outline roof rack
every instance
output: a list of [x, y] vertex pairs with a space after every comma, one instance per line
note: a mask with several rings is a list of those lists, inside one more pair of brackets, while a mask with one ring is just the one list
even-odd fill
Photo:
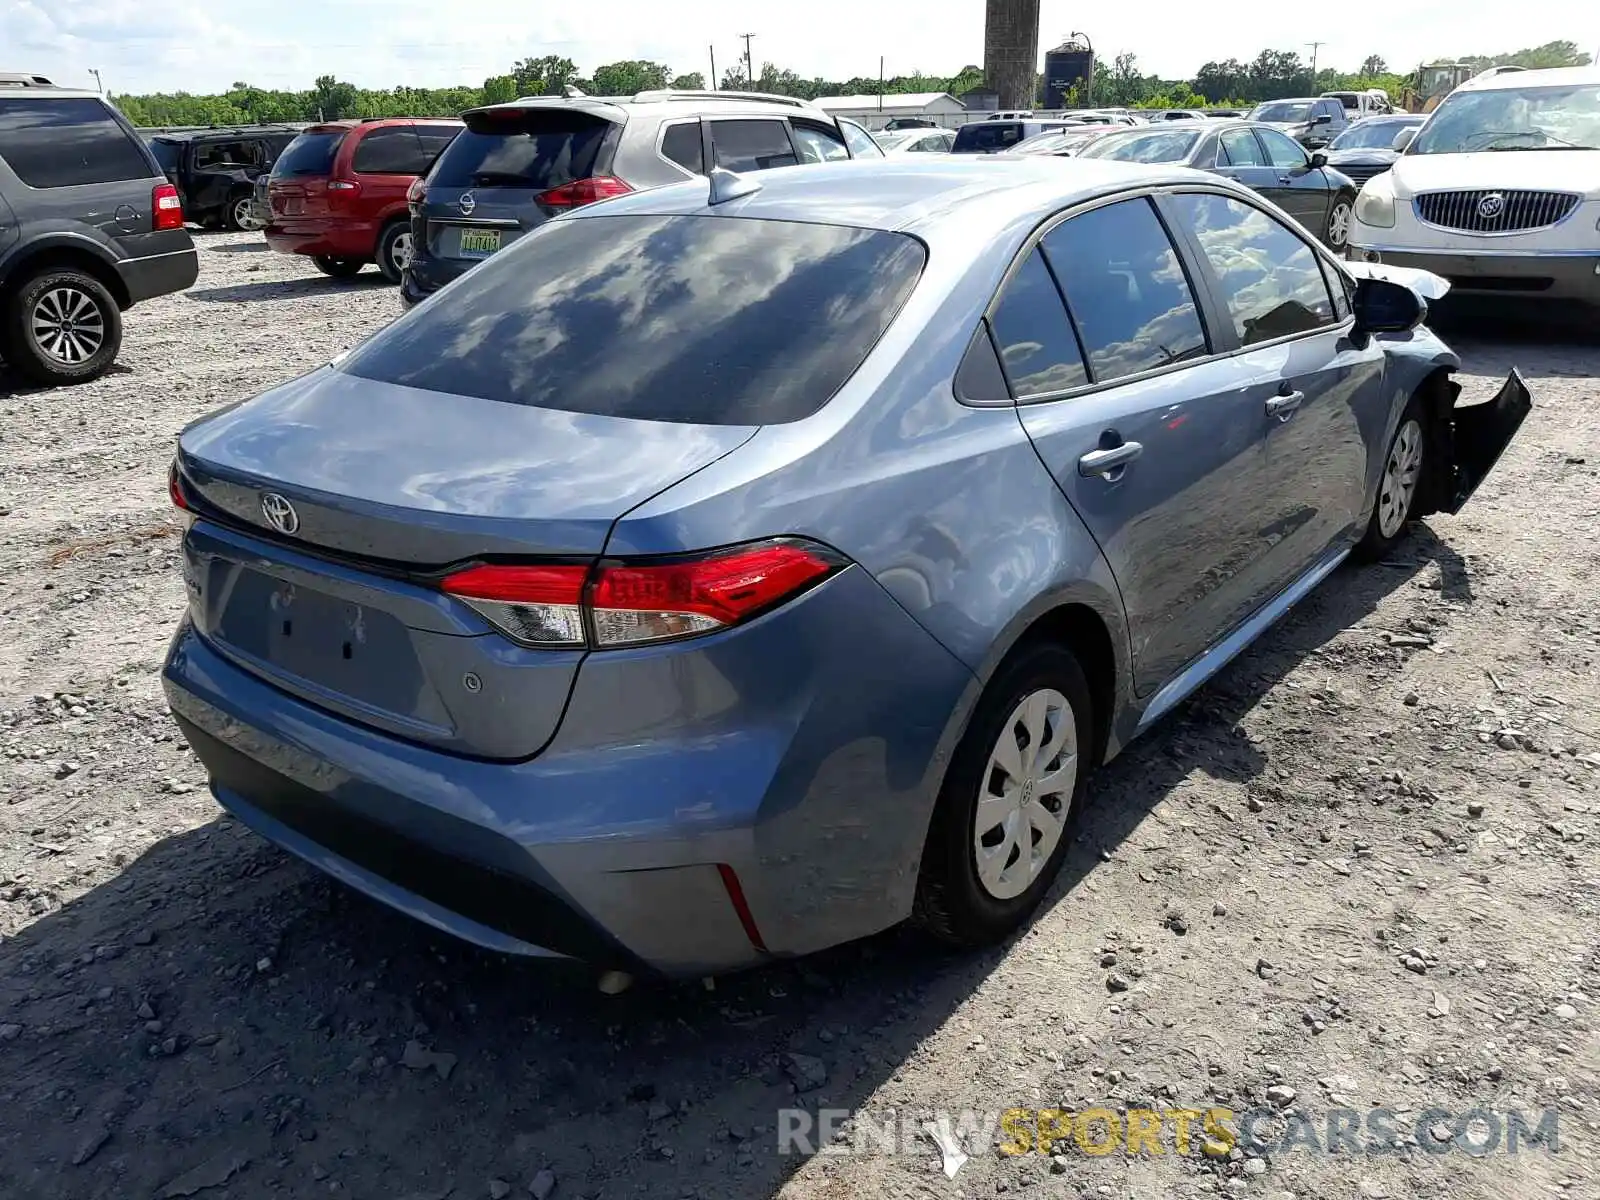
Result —
[[814, 107], [809, 101], [794, 97], [748, 91], [655, 89], [640, 92], [631, 97], [634, 103], [717, 100], [754, 101], [774, 103], [800, 108]]
[[42, 75], [27, 73], [0, 72], [0, 86], [23, 87], [56, 87], [52, 80]]

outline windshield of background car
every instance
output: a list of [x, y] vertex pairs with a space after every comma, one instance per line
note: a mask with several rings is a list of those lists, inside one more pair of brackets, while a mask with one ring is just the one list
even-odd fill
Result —
[[925, 135], [925, 131], [920, 130], [905, 132], [897, 132], [878, 135], [877, 140], [879, 146], [886, 151], [894, 150], [914, 140], [918, 140]]
[[1106, 134], [1090, 142], [1077, 151], [1077, 157], [1153, 164], [1181, 162], [1186, 158], [1204, 131], [1198, 128], [1160, 128]]
[[1421, 122], [1414, 121], [1368, 120], [1357, 123], [1338, 135], [1329, 145], [1329, 150], [1390, 149], [1394, 138], [1404, 129], [1416, 127]]
[[922, 243], [906, 234], [833, 225], [707, 216], [600, 215], [551, 222], [474, 269], [433, 302], [419, 307], [359, 346], [337, 369], [351, 375], [416, 388], [570, 412], [700, 424], [755, 425], [795, 421], [820, 410], [859, 367], [914, 288], [927, 257]]
[[518, 187], [544, 190], [593, 176], [600, 150], [612, 126], [610, 121], [572, 110], [469, 114], [466, 128], [446, 147], [429, 176], [430, 185], [467, 188]]
[[1407, 152], [1414, 154], [1440, 154], [1494, 151], [1600, 149], [1600, 84], [1569, 85], [1456, 92], [1445, 100], [1424, 125]]
[[1299, 123], [1309, 120], [1312, 106], [1309, 102], [1273, 102], [1257, 106], [1250, 114], [1249, 120], [1279, 123]]
[[331, 172], [337, 150], [344, 137], [344, 131], [303, 133], [293, 140], [275, 162], [271, 174], [280, 177], [325, 175]]

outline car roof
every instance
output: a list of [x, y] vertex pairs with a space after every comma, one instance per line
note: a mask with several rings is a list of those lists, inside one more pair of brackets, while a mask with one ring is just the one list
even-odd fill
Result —
[[531, 96], [496, 104], [479, 106], [466, 110], [463, 115], [488, 112], [536, 109], [585, 111], [618, 122], [637, 116], [671, 115], [693, 117], [704, 113], [738, 115], [754, 112], [764, 115], [801, 115], [826, 121], [832, 118], [822, 109], [802, 99], [736, 91], [710, 92], [658, 89], [627, 96]]
[[1514, 90], [1533, 87], [1593, 84], [1600, 84], [1600, 65], [1564, 68], [1532, 69], [1476, 76], [1462, 83], [1456, 91]]
[[1143, 185], [1204, 180], [1217, 183], [1218, 176], [1175, 166], [998, 154], [977, 156], [928, 156], [932, 161], [918, 161], [916, 156], [830, 162], [745, 175], [747, 181], [759, 184], [759, 191], [710, 206], [706, 179], [643, 191], [575, 211], [563, 219], [588, 219], [627, 213], [642, 215], [717, 215], [925, 233], [954, 220], [963, 226], [980, 207], [986, 223], [998, 227], [1042, 217], [1078, 201]]
[[60, 86], [42, 76], [9, 72], [0, 72], [0, 98], [13, 97], [46, 98], [90, 98], [105, 100], [100, 93], [92, 89]]
[[165, 131], [151, 135], [151, 140], [170, 142], [181, 142], [213, 137], [222, 138], [233, 138], [274, 134], [297, 134], [303, 130], [293, 126], [284, 124], [270, 125], [209, 128], [205, 129]]

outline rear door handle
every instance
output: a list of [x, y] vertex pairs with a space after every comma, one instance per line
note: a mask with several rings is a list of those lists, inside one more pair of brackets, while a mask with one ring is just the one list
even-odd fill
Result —
[[1088, 478], [1099, 476], [1107, 476], [1131, 462], [1142, 454], [1142, 444], [1134, 441], [1125, 441], [1114, 447], [1096, 450], [1082, 455], [1078, 461], [1078, 471], [1081, 476]]
[[1284, 394], [1273, 396], [1266, 401], [1266, 409], [1267, 415], [1275, 417], [1281, 421], [1285, 421], [1295, 412], [1305, 399], [1304, 393], [1300, 391], [1294, 391]]

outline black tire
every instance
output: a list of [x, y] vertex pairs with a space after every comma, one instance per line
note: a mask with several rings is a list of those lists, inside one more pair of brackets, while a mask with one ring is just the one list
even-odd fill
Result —
[[409, 259], [409, 250], [411, 239], [411, 226], [408, 220], [396, 220], [385, 226], [379, 238], [376, 255], [376, 261], [380, 272], [387, 281], [394, 284], [400, 284], [405, 264]]
[[318, 270], [331, 277], [342, 279], [354, 278], [365, 266], [364, 259], [318, 255], [313, 257], [313, 261]]
[[[912, 920], [936, 938], [951, 945], [968, 948], [991, 945], [1006, 938], [1030, 917], [1052, 884], [1065, 857], [1095, 758], [1095, 721], [1088, 684], [1076, 657], [1062, 645], [1040, 644], [1021, 650], [990, 682], [955, 753], [937, 801], [923, 853]], [[1077, 752], [1077, 769], [1059, 841], [1025, 890], [1012, 897], [1000, 899], [980, 880], [976, 849], [978, 804], [990, 783], [990, 758], [1024, 699], [1047, 688], [1067, 699], [1073, 718]]]
[[[1353, 551], [1353, 556], [1365, 561], [1376, 561], [1388, 556], [1405, 537], [1418, 505], [1418, 498], [1429, 484], [1429, 418], [1424, 404], [1414, 395], [1408, 402], [1386, 449], [1373, 508], [1364, 535]], [[1410, 491], [1403, 499], [1400, 519], [1395, 523], [1395, 501], [1400, 500], [1404, 475], [1401, 461], [1408, 456], [1400, 449], [1402, 438], [1409, 435], [1416, 438], [1416, 455], [1412, 468]]]
[[228, 200], [222, 215], [222, 226], [225, 230], [233, 232], [250, 230], [253, 226], [240, 218], [240, 206], [248, 206], [251, 202], [251, 193], [247, 191], [236, 191]]
[[[1324, 241], [1330, 248], [1342, 253], [1348, 245], [1350, 225], [1353, 218], [1354, 194], [1347, 191], [1338, 192], [1330, 205], [1324, 232]], [[1342, 226], [1337, 222], [1336, 217], [1342, 210], [1343, 216]]]
[[[54, 268], [26, 278], [0, 300], [0, 352], [13, 369], [35, 384], [50, 386], [86, 382], [101, 376], [115, 362], [123, 335], [120, 308], [103, 283], [88, 272], [72, 268]], [[47, 324], [59, 313], [62, 323]], [[93, 343], [93, 352], [81, 354]]]

